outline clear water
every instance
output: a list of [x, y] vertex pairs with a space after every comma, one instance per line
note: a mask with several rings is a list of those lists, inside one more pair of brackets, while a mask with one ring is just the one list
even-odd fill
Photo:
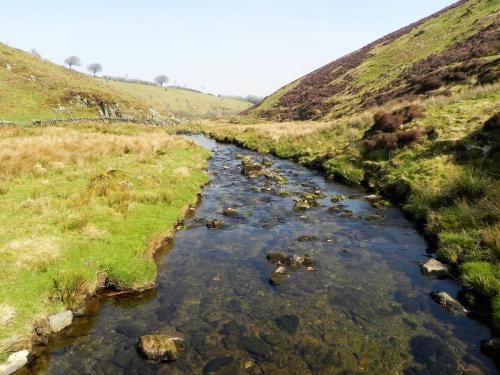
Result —
[[[91, 305], [92, 315], [77, 319], [73, 326], [51, 340], [45, 354], [24, 371], [28, 373], [66, 374], [209, 374], [210, 370], [217, 374], [491, 374], [497, 372], [489, 360], [479, 352], [479, 341], [489, 337], [489, 329], [468, 318], [452, 316], [430, 299], [429, 291], [444, 290], [456, 295], [459, 286], [450, 281], [434, 280], [421, 276], [418, 263], [426, 260], [426, 242], [397, 208], [374, 209], [364, 199], [352, 199], [342, 202], [354, 213], [352, 217], [329, 211], [331, 196], [337, 193], [348, 195], [359, 193], [341, 185], [328, 182], [319, 174], [289, 162], [271, 158], [275, 163], [271, 168], [279, 170], [289, 181], [284, 185], [271, 184], [272, 192], [262, 192], [260, 187], [271, 183], [263, 177], [251, 179], [241, 175], [238, 154], [250, 155], [259, 161], [262, 157], [255, 153], [230, 145], [221, 145], [201, 137], [193, 138], [214, 150], [214, 155], [209, 164], [211, 183], [205, 188], [202, 200], [194, 216], [186, 220], [186, 229], [177, 233], [173, 246], [160, 262], [157, 289], [139, 296], [124, 298], [96, 298]], [[148, 361], [137, 352], [136, 343], [142, 334], [165, 332], [184, 337], [186, 346], [177, 362], [159, 364]], [[291, 254], [310, 254], [318, 272], [295, 271], [279, 286], [271, 286], [267, 280], [276, 267], [266, 261], [266, 253], [278, 251]], [[302, 212], [293, 211], [293, 199], [301, 192], [311, 191], [316, 186], [326, 194], [321, 206]], [[200, 219], [223, 219], [227, 225], [221, 229], [207, 229]], [[222, 217], [221, 210], [226, 207], [238, 207], [238, 216]], [[301, 242], [296, 240], [301, 235], [315, 236], [317, 240]], [[366, 217], [375, 214], [383, 215], [380, 221], [367, 221]], [[278, 195], [286, 189], [291, 196]]]

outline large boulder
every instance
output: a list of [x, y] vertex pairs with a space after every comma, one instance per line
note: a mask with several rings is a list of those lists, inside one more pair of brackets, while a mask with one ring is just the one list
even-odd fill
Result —
[[148, 358], [157, 361], [174, 361], [178, 359], [178, 353], [182, 343], [182, 339], [163, 334], [157, 334], [155, 335], [145, 335], [140, 337], [139, 344], [139, 350]]
[[73, 314], [70, 310], [66, 310], [57, 314], [49, 316], [48, 319], [48, 324], [51, 332], [55, 333], [59, 332], [71, 324], [73, 320]]
[[448, 274], [448, 268], [446, 265], [435, 259], [430, 259], [430, 260], [421, 265], [421, 270], [424, 275], [426, 275], [438, 277], [446, 277]]

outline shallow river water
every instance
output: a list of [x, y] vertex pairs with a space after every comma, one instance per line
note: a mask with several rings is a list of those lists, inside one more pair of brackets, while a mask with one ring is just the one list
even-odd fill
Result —
[[[492, 374], [497, 372], [490, 361], [479, 352], [479, 341], [490, 337], [488, 329], [469, 318], [452, 316], [431, 300], [429, 291], [444, 290], [455, 296], [459, 288], [451, 281], [430, 279], [420, 274], [418, 263], [426, 260], [426, 242], [398, 208], [375, 209], [364, 199], [357, 197], [339, 202], [352, 211], [353, 217], [340, 210], [331, 210], [330, 196], [340, 193], [350, 196], [363, 193], [325, 180], [321, 175], [290, 162], [273, 158], [271, 169], [278, 170], [288, 181], [281, 186], [263, 177], [249, 178], [242, 175], [238, 154], [249, 155], [259, 162], [263, 156], [231, 145], [225, 145], [197, 136], [192, 138], [213, 150], [213, 157], [209, 163], [210, 179], [195, 215], [185, 221], [186, 229], [178, 232], [171, 249], [160, 259], [157, 289], [136, 297], [96, 298], [91, 305], [93, 312], [90, 316], [77, 318], [74, 325], [52, 339], [45, 353], [27, 371], [31, 373], [64, 374], [401, 374]], [[159, 364], [148, 361], [137, 352], [136, 345], [140, 336], [157, 332], [170, 333], [185, 338], [185, 348], [177, 362]], [[288, 277], [278, 286], [270, 285], [269, 278], [276, 267], [265, 259], [269, 252], [312, 256], [317, 272], [309, 272], [302, 268], [289, 271]], [[304, 211], [294, 211], [293, 206], [298, 194], [320, 188], [325, 196], [320, 206]], [[208, 229], [202, 219], [223, 219], [226, 225], [219, 229]], [[237, 216], [223, 216], [221, 210], [227, 207], [237, 207]], [[367, 217], [375, 214], [383, 216], [379, 221], [367, 221]], [[296, 240], [303, 235], [311, 236], [306, 242]]]

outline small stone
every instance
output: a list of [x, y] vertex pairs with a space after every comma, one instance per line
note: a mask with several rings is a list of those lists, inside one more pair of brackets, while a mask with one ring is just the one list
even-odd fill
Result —
[[22, 350], [11, 354], [8, 358], [6, 362], [0, 363], [0, 375], [7, 375], [11, 374], [15, 372], [27, 364], [28, 362], [29, 350]]
[[340, 194], [335, 194], [335, 195], [331, 197], [331, 201], [332, 203], [336, 203], [346, 199], [346, 197], [344, 195]]
[[296, 331], [299, 325], [299, 319], [296, 315], [286, 314], [275, 319], [276, 324], [278, 328], [290, 334], [294, 334]]
[[421, 270], [424, 275], [434, 276], [439, 277], [447, 276], [448, 274], [448, 268], [446, 265], [435, 259], [430, 259], [430, 260], [421, 265]]
[[374, 214], [375, 215], [370, 215], [367, 217], [366, 218], [367, 221], [377, 221], [382, 219], [382, 216]]
[[375, 202], [380, 200], [383, 199], [380, 195], [374, 194], [369, 195], [365, 196], [365, 199], [371, 202]]
[[317, 237], [309, 235], [302, 235], [297, 238], [298, 243], [299, 242], [304, 242], [313, 241], [317, 241]]
[[228, 356], [224, 357], [221, 357], [213, 359], [208, 362], [207, 363], [203, 369], [203, 375], [205, 375], [216, 374], [218, 370], [232, 363], [234, 359], [233, 358], [232, 356]]
[[269, 283], [272, 285], [279, 285], [284, 281], [286, 277], [285, 274], [278, 273], [274, 272], [269, 279]]
[[225, 223], [221, 220], [208, 220], [206, 224], [207, 228], [214, 229], [219, 229], [223, 227]]
[[223, 209], [223, 215], [228, 216], [232, 216], [237, 214], [237, 210], [236, 208], [228, 207]]
[[466, 315], [469, 311], [455, 299], [446, 292], [442, 291], [440, 292], [431, 292], [431, 298], [437, 303], [444, 307], [448, 311], [454, 315]]
[[51, 332], [55, 333], [59, 332], [68, 326], [71, 325], [73, 318], [73, 314], [71, 311], [67, 310], [57, 314], [49, 316], [48, 319], [49, 329], [50, 327]]
[[177, 346], [181, 344], [183, 340], [179, 338], [174, 338], [164, 334], [160, 334], [156, 335], [145, 335], [140, 338], [139, 343], [139, 348], [142, 353], [148, 358], [153, 360], [162, 361], [174, 361], [178, 359], [178, 348]]
[[308, 266], [306, 270], [310, 272], [315, 272], [318, 270], [314, 267], [312, 266]]
[[280, 274], [285, 274], [286, 272], [286, 268], [284, 266], [280, 266], [273, 272]]

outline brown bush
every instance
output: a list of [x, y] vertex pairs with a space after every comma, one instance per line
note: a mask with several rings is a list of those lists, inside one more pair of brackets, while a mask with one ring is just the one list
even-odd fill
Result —
[[409, 123], [415, 119], [424, 117], [424, 109], [422, 106], [416, 105], [409, 105], [396, 110], [392, 112], [393, 115], [401, 118], [403, 124]]
[[500, 112], [497, 112], [497, 113], [487, 120], [484, 124], [483, 129], [486, 131], [492, 131], [500, 129]]
[[393, 113], [383, 112], [379, 112], [374, 115], [374, 124], [370, 130], [373, 132], [380, 131], [390, 133], [398, 130], [403, 122], [402, 117]]
[[418, 91], [419, 93], [423, 93], [437, 89], [443, 86], [443, 82], [439, 77], [435, 76], [434, 76], [423, 80], [420, 84], [419, 87]]

